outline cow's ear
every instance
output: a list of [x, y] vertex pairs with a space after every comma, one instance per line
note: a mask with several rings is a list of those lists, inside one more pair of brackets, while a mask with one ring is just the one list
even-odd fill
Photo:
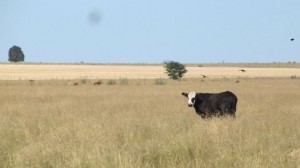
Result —
[[184, 92], [182, 92], [182, 95], [186, 97], [188, 97], [188, 93]]

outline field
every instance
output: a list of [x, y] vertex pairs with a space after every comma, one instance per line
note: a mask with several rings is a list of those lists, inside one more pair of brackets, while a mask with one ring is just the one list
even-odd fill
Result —
[[[96, 64], [92, 65], [82, 64], [13, 64], [0, 64], [0, 80], [43, 80], [88, 79], [117, 79], [121, 78], [134, 79], [146, 79], [167, 78], [166, 74], [162, 65], [106, 65]], [[204, 75], [208, 76], [210, 78], [289, 78], [296, 75], [296, 76], [300, 77], [300, 64], [296, 63], [289, 64], [218, 64], [213, 64], [209, 66], [205, 65], [186, 65], [188, 72], [185, 76], [187, 78], [198, 78]], [[247, 71], [244, 73], [240, 71], [242, 68]]]
[[[246, 167], [285, 167], [300, 167], [300, 84], [298, 68], [262, 68], [258, 71], [254, 68], [250, 68], [244, 73], [238, 71], [240, 67], [218, 67], [224, 71], [216, 69], [209, 71], [210, 67], [190, 67], [191, 73], [181, 81], [174, 81], [166, 79], [161, 69], [155, 70], [150, 68], [149, 77], [143, 69], [123, 71], [124, 66], [116, 66], [122, 73], [109, 76], [98, 74], [91, 74], [92, 71], [79, 71], [77, 65], [73, 67], [74, 71], [63, 70], [64, 64], [57, 67], [48, 69], [49, 74], [45, 74], [45, 78], [39, 77], [41, 70], [46, 67], [36, 67], [40, 69], [30, 73], [24, 73], [28, 70], [8, 72], [1, 71], [0, 90], [0, 167], [113, 167], [140, 167], [144, 168], [151, 167]], [[194, 109], [188, 107], [186, 98], [182, 96], [180, 92], [194, 90], [198, 92], [218, 92], [229, 90], [238, 96], [237, 116], [236, 120], [228, 118], [204, 120], [197, 116]], [[102, 85], [94, 87], [93, 82], [102, 79]], [[200, 78], [203, 71], [210, 76], [206, 79]], [[130, 75], [134, 70], [141, 76]], [[62, 73], [54, 73], [61, 67]], [[79, 86], [73, 86], [72, 82], [78, 82]], [[103, 66], [90, 65], [97, 68]], [[196, 72], [192, 74], [194, 68]], [[239, 79], [239, 83], [234, 82]]]

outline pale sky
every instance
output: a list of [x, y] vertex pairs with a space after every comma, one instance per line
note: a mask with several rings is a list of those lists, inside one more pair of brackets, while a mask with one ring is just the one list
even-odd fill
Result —
[[[160, 0], [48, 0], [0, 0], [0, 62], [7, 62], [9, 48], [16, 45], [21, 47], [25, 55], [25, 62], [74, 63], [82, 62], [91, 63], [161, 63], [167, 60], [172, 60], [184, 63], [206, 63], [233, 62], [284, 62], [293, 61], [300, 62], [300, 0]], [[291, 42], [291, 38], [296, 39]]]

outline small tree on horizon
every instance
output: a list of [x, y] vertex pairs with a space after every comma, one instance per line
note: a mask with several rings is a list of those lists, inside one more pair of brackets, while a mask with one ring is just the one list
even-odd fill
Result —
[[177, 80], [182, 78], [187, 71], [184, 65], [178, 62], [174, 61], [165, 61], [164, 64], [165, 64], [164, 67], [166, 71], [166, 72], [170, 79]]
[[13, 62], [15, 62], [24, 61], [24, 57], [25, 57], [23, 53], [21, 48], [18, 46], [14, 46], [10, 48], [9, 51], [9, 57], [8, 61]]

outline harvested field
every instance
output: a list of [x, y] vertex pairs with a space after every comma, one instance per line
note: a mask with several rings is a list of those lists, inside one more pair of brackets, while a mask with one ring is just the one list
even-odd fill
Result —
[[[93, 79], [116, 79], [120, 78], [137, 79], [144, 79], [167, 78], [162, 65], [145, 65], [147, 66], [139, 65], [67, 65], [63, 64], [59, 65], [51, 64], [1, 64], [0, 69], [0, 80], [27, 80], [31, 79], [36, 80], [65, 79], [78, 79], [82, 78]], [[210, 78], [265, 78], [263, 77], [272, 78], [288, 78], [292, 76], [300, 76], [300, 68], [255, 68], [233, 67], [207, 67], [187, 66], [188, 71], [185, 76], [187, 78], [195, 78], [202, 77], [202, 73]], [[243, 68], [247, 71], [245, 72], [238, 71]]]

